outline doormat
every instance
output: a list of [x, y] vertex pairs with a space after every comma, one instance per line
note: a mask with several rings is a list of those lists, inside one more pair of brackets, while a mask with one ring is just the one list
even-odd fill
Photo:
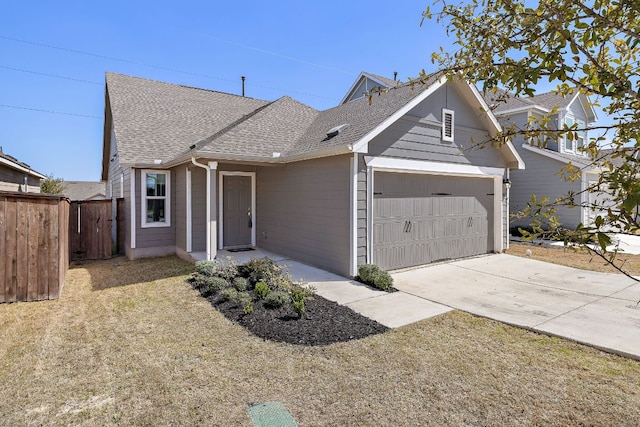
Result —
[[278, 402], [267, 402], [249, 407], [248, 412], [253, 423], [254, 427], [299, 427], [295, 420], [282, 403]]
[[246, 247], [245, 248], [241, 248], [229, 249], [228, 252], [243, 252], [256, 250], [254, 248]]

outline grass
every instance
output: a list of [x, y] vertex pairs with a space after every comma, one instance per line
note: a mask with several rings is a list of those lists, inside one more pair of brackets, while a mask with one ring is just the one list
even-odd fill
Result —
[[176, 425], [251, 426], [246, 410], [250, 405], [267, 401], [282, 401], [301, 426], [462, 425], [640, 425], [640, 363], [557, 338], [548, 337], [456, 311], [366, 339], [320, 347], [303, 347], [264, 341], [253, 336], [221, 315], [184, 281], [193, 267], [173, 257], [130, 262], [123, 259], [87, 263], [70, 268], [61, 299], [54, 301], [0, 305], [0, 425], [128, 425], [151, 426]]
[[[531, 258], [539, 260], [586, 270], [614, 273], [619, 273], [613, 268], [600, 258], [591, 254], [584, 248], [578, 250], [561, 246], [555, 246], [520, 243], [510, 243], [510, 246], [506, 253], [513, 255], [524, 257], [527, 249], [531, 250]], [[622, 266], [624, 270], [632, 275], [640, 276], [640, 255], [626, 254], [621, 253], [616, 256], [616, 265]]]

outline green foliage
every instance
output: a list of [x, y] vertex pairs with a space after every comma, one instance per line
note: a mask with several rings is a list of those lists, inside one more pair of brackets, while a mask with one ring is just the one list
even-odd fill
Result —
[[233, 280], [233, 287], [239, 291], [247, 291], [249, 288], [249, 282], [247, 278], [241, 277], [235, 277]]
[[267, 257], [261, 258], [253, 258], [242, 266], [243, 275], [249, 278], [252, 283], [255, 283], [261, 281], [267, 284], [271, 288], [276, 288], [275, 284], [280, 281], [280, 278], [283, 273], [283, 268], [273, 260]]
[[65, 186], [63, 178], [56, 178], [51, 174], [47, 175], [45, 179], [41, 180], [40, 185], [40, 192], [44, 194], [63, 194], [65, 190]]
[[306, 310], [307, 293], [303, 287], [299, 286], [293, 286], [291, 290], [291, 299], [293, 308], [300, 318], [304, 317]]
[[198, 261], [195, 263], [196, 273], [208, 276], [215, 276], [217, 269], [217, 265], [216, 261], [211, 261], [206, 260], [202, 261]]
[[206, 295], [215, 294], [221, 290], [225, 288], [229, 287], [229, 283], [225, 280], [219, 277], [205, 275], [200, 273], [196, 273], [193, 278], [195, 287], [200, 290]]
[[[601, 249], [605, 247], [604, 232], [613, 230], [633, 234], [640, 232], [640, 180], [638, 175], [640, 146], [640, 25], [637, 0], [549, 0], [534, 2], [523, 0], [470, 0], [462, 4], [436, 0], [433, 12], [430, 7], [423, 14], [423, 20], [434, 19], [445, 26], [448, 34], [456, 38], [455, 49], [442, 49], [432, 55], [432, 60], [450, 77], [461, 77], [481, 86], [483, 91], [495, 97], [492, 109], [504, 102], [502, 88], [516, 96], [534, 96], [537, 87], [553, 84], [558, 95], [573, 96], [577, 91], [590, 97], [592, 106], [600, 106], [604, 114], [614, 119], [609, 123], [596, 127], [587, 124], [579, 128], [578, 123], [557, 125], [554, 121], [559, 112], [557, 108], [542, 117], [531, 117], [526, 126], [507, 125], [501, 133], [487, 143], [496, 146], [517, 135], [543, 148], [549, 141], [564, 139], [574, 141], [588, 130], [590, 136], [581, 149], [601, 172], [597, 181], [589, 184], [584, 193], [606, 192], [608, 201], [571, 193], [545, 205], [541, 196], [532, 202], [522, 214], [541, 217], [533, 227], [549, 230], [560, 238], [593, 243]], [[555, 213], [545, 209], [580, 206], [598, 211], [599, 217], [588, 227], [570, 230], [560, 228]], [[560, 172], [564, 180], [577, 181], [583, 171], [571, 163]], [[611, 139], [609, 154], [599, 149], [605, 138]], [[611, 263], [613, 258], [605, 255], [606, 260]]]
[[265, 305], [272, 308], [279, 308], [291, 302], [291, 299], [288, 293], [283, 291], [271, 291], [265, 298]]
[[360, 279], [366, 284], [377, 288], [383, 290], [387, 290], [392, 287], [393, 283], [393, 279], [388, 272], [383, 270], [378, 266], [374, 264], [365, 264], [360, 266], [358, 271]]
[[238, 274], [238, 267], [236, 261], [230, 257], [227, 257], [227, 259], [223, 261], [216, 261], [217, 267], [216, 275], [225, 279], [229, 281], [233, 281], [233, 280]]
[[270, 292], [270, 290], [267, 284], [263, 282], [257, 282], [254, 288], [254, 293], [257, 299], [264, 299]]
[[234, 288], [229, 287], [224, 289], [220, 292], [220, 296], [223, 301], [236, 301], [238, 298], [239, 292]]

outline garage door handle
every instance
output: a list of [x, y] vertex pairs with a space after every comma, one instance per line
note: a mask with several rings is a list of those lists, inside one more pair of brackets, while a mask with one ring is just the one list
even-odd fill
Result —
[[410, 232], [412, 228], [412, 224], [411, 221], [405, 221], [404, 227], [403, 230], [405, 233]]
[[473, 217], [469, 217], [468, 220], [468, 227], [472, 227], [473, 225]]

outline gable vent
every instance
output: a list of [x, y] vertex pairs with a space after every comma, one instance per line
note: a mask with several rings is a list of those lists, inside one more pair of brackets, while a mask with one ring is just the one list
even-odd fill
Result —
[[452, 142], [454, 141], [454, 111], [452, 110], [442, 108], [442, 140]]

